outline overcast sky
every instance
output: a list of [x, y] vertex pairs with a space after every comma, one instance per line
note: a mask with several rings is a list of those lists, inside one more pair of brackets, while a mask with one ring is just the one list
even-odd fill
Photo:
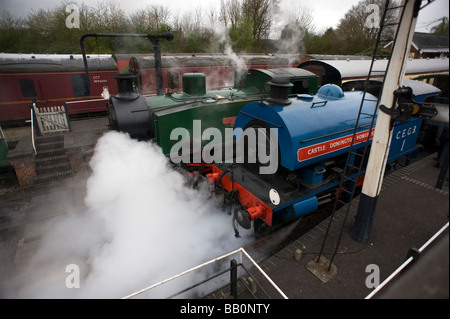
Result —
[[[281, 0], [281, 9], [285, 12], [293, 11], [292, 8], [296, 9], [302, 7], [312, 10], [316, 31], [322, 31], [329, 27], [336, 27], [339, 21], [351, 7], [359, 2], [358, 0]], [[220, 0], [115, 0], [125, 12], [127, 14], [134, 12], [138, 9], [152, 4], [161, 5], [168, 7], [173, 15], [178, 12], [182, 13], [187, 10], [191, 10], [200, 6], [206, 14], [210, 9], [220, 8]], [[60, 4], [62, 0], [0, 0], [0, 10], [6, 9], [16, 16], [23, 17], [33, 10], [37, 11], [40, 9], [51, 9]], [[416, 31], [423, 32], [429, 32], [432, 26], [438, 23], [430, 24], [432, 22], [449, 15], [449, 0], [436, 0], [421, 11], [419, 15]], [[69, 2], [80, 4], [84, 2], [87, 6], [100, 0], [77, 0]]]

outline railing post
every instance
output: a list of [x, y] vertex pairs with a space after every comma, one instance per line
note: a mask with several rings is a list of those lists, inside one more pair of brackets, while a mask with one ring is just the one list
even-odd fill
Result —
[[35, 146], [34, 129], [34, 117], [35, 119], [34, 110], [34, 102], [35, 104], [34, 100], [32, 105], [30, 105], [30, 115], [31, 129], [32, 147], [33, 145], [34, 154], [37, 154], [37, 151]]
[[231, 296], [235, 299], [237, 299], [237, 263], [235, 259], [232, 259], [230, 262], [230, 292]]
[[71, 127], [69, 115], [66, 102], [64, 100], [63, 106], [63, 110], [65, 114], [65, 122], [67, 125], [69, 132], [71, 132]]

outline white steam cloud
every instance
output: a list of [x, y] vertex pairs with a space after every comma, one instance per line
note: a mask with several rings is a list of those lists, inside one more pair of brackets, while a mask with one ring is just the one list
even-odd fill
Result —
[[[208, 51], [213, 52], [221, 52], [236, 66], [234, 74], [230, 74], [230, 79], [231, 83], [226, 83], [225, 86], [233, 86], [236, 81], [235, 76], [239, 76], [238, 82], [241, 81], [243, 76], [245, 75], [248, 68], [246, 64], [245, 58], [241, 57], [233, 51], [232, 41], [229, 35], [229, 30], [221, 23], [217, 21], [213, 21], [208, 27], [215, 32], [215, 40], [208, 49]], [[214, 79], [220, 79], [219, 83], [223, 81], [223, 74], [218, 73], [217, 75], [213, 75], [209, 76], [209, 81], [214, 81]]]
[[[224, 213], [209, 196], [209, 192], [187, 187], [183, 176], [170, 168], [168, 160], [162, 153], [159, 147], [151, 143], [134, 141], [123, 133], [109, 132], [99, 139], [90, 164], [93, 171], [87, 182], [87, 193], [84, 210], [63, 215], [49, 226], [38, 250], [25, 271], [22, 282], [7, 297], [36, 298], [120, 298], [243, 245], [251, 237], [235, 239], [231, 224], [231, 217]], [[67, 289], [66, 284], [68, 274], [65, 267], [70, 264], [78, 265], [81, 273], [80, 288]], [[156, 295], [157, 298], [166, 296]]]

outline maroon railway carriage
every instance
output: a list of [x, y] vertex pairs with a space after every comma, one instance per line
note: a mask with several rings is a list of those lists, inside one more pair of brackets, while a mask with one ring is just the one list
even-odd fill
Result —
[[[81, 55], [33, 54], [8, 54], [0, 53], [0, 123], [8, 125], [23, 124], [30, 119], [30, 111], [29, 106], [33, 100], [37, 101], [39, 107], [61, 106], [66, 103], [68, 114], [72, 117], [107, 111], [106, 102], [101, 96], [106, 87], [110, 95], [114, 95], [118, 93], [117, 83], [113, 76], [120, 72], [130, 72], [136, 75], [136, 88], [142, 95], [152, 95], [156, 93], [154, 58], [150, 55], [89, 55], [88, 62], [90, 87], [86, 84], [83, 60]], [[163, 87], [175, 90], [182, 90], [182, 74], [195, 72], [204, 73], [208, 79], [207, 88], [212, 89], [235, 85], [235, 74], [241, 64], [246, 68], [271, 68], [296, 66], [298, 61], [289, 56], [256, 55], [246, 56], [204, 55], [191, 55], [172, 55], [162, 56], [163, 76]]]
[[29, 106], [35, 99], [40, 107], [62, 106], [66, 101], [69, 115], [73, 115], [106, 111], [106, 102], [102, 98], [102, 93], [105, 87], [112, 93], [117, 92], [117, 84], [113, 76], [117, 73], [117, 63], [110, 55], [90, 56], [88, 60], [90, 74], [91, 88], [87, 87], [84, 78], [84, 67], [81, 55], [43, 55], [21, 54], [0, 54], [0, 122], [23, 122], [30, 118]]
[[[272, 68], [295, 67], [298, 65], [297, 57], [288, 55], [277, 55], [277, 56], [265, 54], [255, 55], [238, 55], [234, 54], [230, 55], [216, 54], [177, 54], [173, 55], [165, 55], [161, 56], [163, 71], [162, 73], [164, 88], [172, 90], [182, 90], [182, 76], [186, 73], [203, 73], [206, 77], [206, 86], [207, 90], [211, 90], [226, 87], [232, 87], [236, 85], [236, 72], [245, 71], [245, 69], [267, 69]], [[120, 72], [129, 72], [136, 75], [137, 86], [141, 94], [146, 95], [156, 94], [156, 79], [154, 65], [154, 57], [150, 55], [140, 55], [118, 54], [116, 57]]]

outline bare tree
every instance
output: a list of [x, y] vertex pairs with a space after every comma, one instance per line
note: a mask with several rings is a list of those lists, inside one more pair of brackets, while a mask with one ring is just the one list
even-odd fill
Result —
[[442, 22], [435, 26], [431, 28], [431, 32], [437, 34], [448, 35], [449, 33], [449, 18], [445, 16], [438, 20], [442, 20]]
[[15, 29], [21, 28], [23, 25], [23, 20], [21, 19], [15, 18], [9, 11], [3, 10], [1, 11], [0, 12], [0, 30]]
[[247, 29], [249, 25], [252, 31], [252, 38], [254, 43], [261, 48], [263, 47], [263, 40], [267, 39], [269, 36], [273, 22], [273, 14], [278, 8], [279, 0], [221, 0], [221, 3], [219, 15], [219, 20], [225, 27], [235, 31], [243, 28], [244, 24]]
[[101, 32], [107, 32], [111, 33], [118, 32], [122, 32], [126, 30], [129, 23], [128, 19], [123, 11], [120, 7], [118, 3], [113, 1], [97, 1], [93, 6], [91, 10], [91, 18], [93, 22], [95, 30], [101, 30]]
[[161, 28], [161, 26], [169, 24], [170, 10], [166, 7], [159, 5], [147, 5], [144, 9], [140, 9], [131, 15], [130, 19], [133, 25], [135, 30], [138, 32], [148, 33]]
[[[355, 54], [360, 53], [369, 54], [373, 48], [380, 26], [382, 15], [386, 2], [385, 0], [362, 0], [351, 8], [340, 21], [336, 31], [337, 36], [343, 41], [343, 47], [348, 54]], [[389, 10], [384, 23], [388, 23], [395, 22], [397, 17], [397, 10]], [[392, 26], [390, 27], [386, 27], [383, 32], [383, 40], [388, 40], [392, 38], [394, 30]], [[398, 2], [392, 1], [390, 5], [391, 8], [398, 6]]]
[[164, 24], [169, 24], [170, 12], [170, 10], [166, 7], [159, 5], [150, 5], [152, 6], [147, 6], [146, 11], [148, 22], [148, 23], [150, 30], [154, 30], [158, 29]]
[[51, 33], [52, 27], [54, 23], [54, 16], [52, 11], [48, 10], [41, 9], [36, 12], [29, 13], [24, 23], [26, 27], [43, 36], [49, 36]]
[[225, 27], [236, 28], [240, 21], [242, 16], [241, 12], [242, 8], [241, 5], [240, 0], [221, 0], [219, 19], [221, 22]]
[[185, 36], [194, 31], [195, 27], [196, 27], [193, 21], [194, 21], [193, 13], [189, 11], [187, 12], [185, 12], [181, 18], [180, 23], [179, 21], [179, 26], [178, 31], [179, 29], [184, 36]]
[[280, 38], [277, 42], [277, 48], [279, 53], [283, 53], [300, 54], [305, 52], [305, 49], [303, 39], [308, 33], [312, 33], [314, 28], [312, 10], [303, 7], [299, 7], [287, 13], [281, 14], [281, 19], [285, 24], [280, 34]]
[[243, 16], [249, 20], [252, 25], [253, 29], [253, 37], [256, 41], [260, 41], [268, 38], [271, 28], [273, 19], [272, 15], [273, 11], [277, 8], [278, 4], [278, 0], [243, 0], [242, 7], [242, 12]]
[[311, 33], [314, 31], [315, 27], [314, 22], [313, 24], [314, 18], [313, 12], [311, 9], [303, 7], [296, 7], [298, 8], [294, 9], [290, 12], [289, 12], [287, 17], [288, 19], [288, 24], [293, 25], [300, 29], [304, 32]]
[[214, 9], [210, 9], [207, 16], [208, 18], [210, 27], [217, 25], [215, 24], [219, 22], [219, 16], [215, 10]]
[[[16, 19], [9, 13], [5, 11], [0, 11], [0, 46], [3, 51], [31, 52], [38, 53], [44, 52], [65, 53], [79, 52], [79, 39], [82, 33], [146, 33], [159, 31], [168, 26], [176, 35], [176, 41], [164, 45], [167, 52], [213, 52], [223, 51], [223, 29], [227, 30], [230, 44], [240, 50], [250, 52], [255, 52], [260, 49], [271, 30], [273, 23], [272, 15], [280, 0], [221, 0], [220, 12], [209, 11], [206, 15], [200, 7], [178, 12], [172, 15], [167, 7], [160, 5], [149, 5], [127, 16], [121, 8], [116, 0], [96, 0], [88, 5], [84, 4], [78, 5], [80, 17], [80, 28], [67, 28], [66, 23], [67, 14], [66, 9], [71, 0], [62, 0], [62, 3], [53, 9], [33, 11], [23, 20]], [[148, 51], [148, 46], [143, 43], [133, 44], [139, 40], [128, 41], [112, 38], [97, 38], [86, 41], [86, 50], [92, 52], [130, 52], [134, 50], [139, 52]], [[220, 29], [220, 24], [226, 27]]]

